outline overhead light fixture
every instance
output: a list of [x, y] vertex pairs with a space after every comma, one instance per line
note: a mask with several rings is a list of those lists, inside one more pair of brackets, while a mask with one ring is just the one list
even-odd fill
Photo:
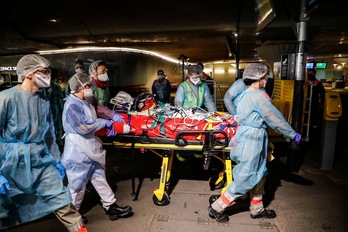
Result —
[[177, 63], [177, 60], [160, 54], [155, 52], [144, 50], [130, 48], [122, 47], [84, 47], [82, 48], [72, 48], [68, 49], [48, 50], [42, 50], [36, 51], [39, 55], [43, 55], [60, 54], [68, 53], [87, 52], [103, 51], [106, 52], [126, 52], [137, 53], [154, 56], [168, 61], [173, 63]]

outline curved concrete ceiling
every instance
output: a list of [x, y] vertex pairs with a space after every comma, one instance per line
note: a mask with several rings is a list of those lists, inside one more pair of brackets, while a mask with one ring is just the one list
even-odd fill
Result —
[[[267, 53], [276, 53], [278, 50], [270, 51], [265, 50], [276, 48], [266, 47], [272, 44], [297, 44], [296, 26], [301, 14], [301, 0], [284, 0], [274, 1], [276, 10], [276, 18], [258, 33], [257, 32], [253, 5], [251, 0], [196, 1], [191, 0], [181, 1], [138, 0], [122, 1], [107, 1], [90, 3], [78, 1], [56, 0], [49, 1], [44, 4], [21, 0], [10, 0], [2, 3], [2, 13], [0, 17], [0, 56], [4, 56], [31, 53], [41, 50], [61, 49], [96, 46], [101, 47], [125, 47], [146, 50], [159, 53], [176, 59], [182, 54], [190, 58], [192, 62], [207, 62], [222, 61], [233, 62], [236, 56], [229, 56], [229, 51], [225, 37], [231, 38], [241, 62], [248, 62], [267, 58]], [[336, 57], [348, 57], [348, 18], [345, 9], [338, 0], [322, 0], [317, 8], [309, 14], [308, 35], [306, 46], [308, 57], [320, 59]], [[281, 54], [272, 54], [272, 57], [276, 56]], [[238, 37], [233, 36], [238, 32]]]

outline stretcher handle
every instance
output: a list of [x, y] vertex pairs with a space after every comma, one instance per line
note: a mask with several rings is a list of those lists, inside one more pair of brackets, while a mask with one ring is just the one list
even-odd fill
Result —
[[139, 142], [146, 144], [152, 143], [151, 142], [151, 140], [149, 136], [148, 135], [148, 130], [143, 130], [141, 135], [139, 137]]
[[[227, 146], [228, 146], [228, 137], [226, 133], [224, 131], [220, 130], [204, 130], [200, 131], [182, 131], [178, 132], [175, 138], [175, 145], [181, 147], [189, 145], [189, 142], [184, 137], [185, 135], [200, 134], [204, 134], [207, 139], [209, 137], [209, 140], [205, 139], [206, 140], [205, 143], [209, 142], [207, 143], [213, 144], [212, 150], [221, 150]], [[222, 141], [220, 141], [220, 139], [215, 138], [216, 133], [217, 134], [222, 134], [223, 136]], [[218, 144], [221, 146], [216, 146], [216, 144]], [[213, 136], [209, 136], [210, 135], [211, 135]], [[211, 140], [213, 141], [208, 141]]]

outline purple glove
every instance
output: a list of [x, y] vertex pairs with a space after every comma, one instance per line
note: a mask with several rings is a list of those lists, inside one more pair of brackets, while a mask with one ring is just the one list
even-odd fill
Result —
[[294, 138], [294, 139], [297, 145], [298, 144], [299, 144], [301, 140], [301, 134], [297, 133], [296, 134]]
[[105, 128], [107, 132], [107, 137], [114, 136], [118, 133], [114, 130], [114, 127], [113, 122], [109, 120], [105, 120], [106, 124], [105, 123]]
[[6, 193], [7, 195], [6, 190], [11, 190], [10, 186], [7, 180], [4, 176], [0, 174], [0, 195], [6, 195]]
[[117, 122], [124, 122], [123, 117], [116, 113], [114, 113], [112, 117], [112, 121]]
[[112, 129], [113, 125], [112, 121], [110, 120], [105, 119], [104, 122], [105, 120], [105, 129], [108, 130]]

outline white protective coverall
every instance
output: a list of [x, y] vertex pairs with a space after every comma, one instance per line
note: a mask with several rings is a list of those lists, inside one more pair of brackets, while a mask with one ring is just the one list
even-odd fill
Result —
[[105, 120], [97, 117], [94, 107], [86, 100], [82, 100], [72, 94], [70, 94], [66, 99], [64, 106], [63, 116], [63, 122], [64, 130], [66, 134], [64, 151], [62, 155], [61, 161], [66, 170], [69, 184], [68, 187], [72, 195], [74, 205], [79, 211], [85, 192], [85, 187], [88, 181], [92, 181], [91, 182], [101, 198], [102, 206], [107, 209], [110, 205], [116, 202], [114, 193], [106, 181], [105, 168], [105, 156], [106, 152], [103, 148], [101, 139], [94, 134], [94, 133], [105, 126]]

